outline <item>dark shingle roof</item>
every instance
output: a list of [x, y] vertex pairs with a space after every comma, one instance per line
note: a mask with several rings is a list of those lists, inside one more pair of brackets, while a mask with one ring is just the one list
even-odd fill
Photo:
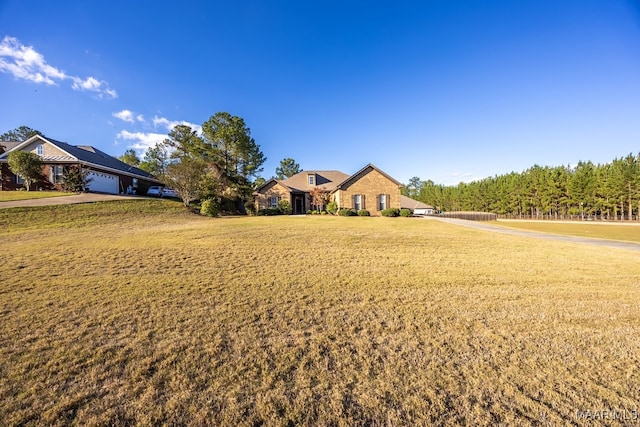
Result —
[[76, 146], [44, 136], [43, 138], [65, 151], [80, 161], [116, 170], [127, 173], [149, 178], [155, 178], [153, 175], [141, 169], [129, 165], [112, 156], [109, 155], [91, 146], [81, 145], [83, 146]]

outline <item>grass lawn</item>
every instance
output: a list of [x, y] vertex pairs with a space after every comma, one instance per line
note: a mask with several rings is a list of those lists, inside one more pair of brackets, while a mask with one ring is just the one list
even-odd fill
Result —
[[0, 268], [0, 419], [4, 425], [103, 425], [107, 424], [176, 425], [411, 425], [582, 424], [581, 411], [637, 410], [640, 397], [640, 269], [637, 253], [490, 233], [422, 219], [349, 217], [260, 217], [210, 219], [186, 213], [176, 201], [141, 200], [0, 211], [0, 234], [4, 255]]
[[74, 193], [70, 193], [58, 191], [0, 191], [0, 202], [15, 201], [23, 200], [44, 198], [64, 196], [72, 195]]
[[507, 227], [539, 232], [576, 236], [635, 242], [640, 242], [640, 224], [636, 222], [630, 223], [608, 223], [586, 222], [557, 222], [535, 221], [499, 221], [495, 224]]

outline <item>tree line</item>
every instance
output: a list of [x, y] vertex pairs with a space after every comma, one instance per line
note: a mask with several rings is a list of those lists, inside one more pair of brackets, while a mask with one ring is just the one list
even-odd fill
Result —
[[640, 155], [629, 154], [604, 164], [595, 164], [590, 161], [580, 161], [576, 166], [559, 166], [553, 167], [536, 165], [520, 173], [513, 172], [468, 183], [461, 183], [456, 186], [439, 185], [430, 180], [423, 181], [413, 176], [403, 190], [405, 195], [436, 207], [441, 211], [479, 211], [495, 213], [504, 216], [561, 219], [574, 218], [589, 218], [630, 220], [638, 217], [640, 210]]

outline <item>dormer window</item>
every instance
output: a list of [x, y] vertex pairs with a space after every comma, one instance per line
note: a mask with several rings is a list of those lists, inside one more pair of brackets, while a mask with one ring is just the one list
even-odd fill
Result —
[[316, 178], [315, 174], [308, 174], [308, 185], [311, 186], [315, 186], [316, 184]]
[[44, 155], [44, 149], [42, 144], [38, 144], [40, 145], [37, 145], [36, 150], [37, 155], [42, 156]]

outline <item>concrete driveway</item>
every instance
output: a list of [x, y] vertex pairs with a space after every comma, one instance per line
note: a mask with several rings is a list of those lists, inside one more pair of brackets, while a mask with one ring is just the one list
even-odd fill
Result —
[[72, 195], [46, 198], [25, 200], [0, 202], [0, 209], [4, 208], [21, 207], [31, 207], [68, 204], [90, 203], [102, 201], [123, 200], [140, 199], [146, 197], [137, 196], [89, 193], [81, 193]]
[[505, 228], [486, 222], [471, 221], [451, 218], [431, 217], [424, 217], [429, 219], [441, 221], [465, 227], [511, 235], [536, 238], [566, 242], [586, 244], [602, 247], [640, 251], [640, 243], [629, 242], [592, 238], [562, 235]]

